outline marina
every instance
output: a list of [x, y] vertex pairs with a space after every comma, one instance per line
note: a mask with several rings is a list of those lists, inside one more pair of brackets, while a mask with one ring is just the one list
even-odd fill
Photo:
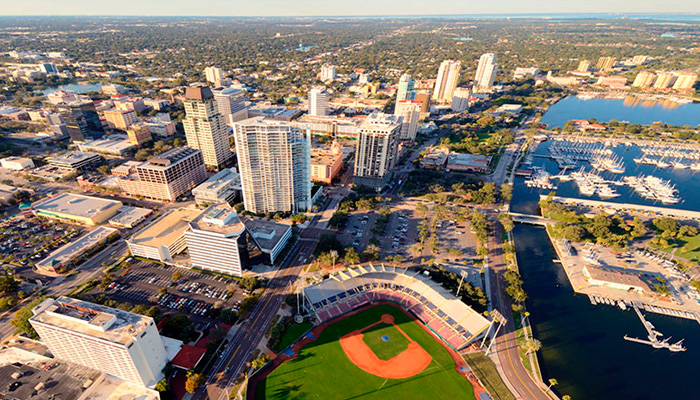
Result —
[[637, 306], [633, 304], [633, 308], [642, 323], [647, 331], [648, 335], [647, 336], [648, 340], [631, 337], [627, 335], [623, 335], [625, 340], [642, 344], [646, 344], [658, 349], [661, 348], [667, 349], [672, 352], [679, 352], [688, 350], [682, 345], [684, 339], [672, 344], [670, 342], [670, 337], [663, 339], [663, 334], [656, 330], [655, 326], [650, 322], [645, 319]]

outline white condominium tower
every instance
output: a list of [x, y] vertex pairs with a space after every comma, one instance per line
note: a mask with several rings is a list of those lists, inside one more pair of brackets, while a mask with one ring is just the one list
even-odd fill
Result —
[[460, 87], [455, 89], [451, 105], [451, 110], [454, 112], [463, 112], [469, 108], [469, 101], [471, 94], [469, 89]]
[[331, 81], [333, 81], [336, 77], [336, 66], [331, 64], [326, 63], [322, 65], [321, 70], [320, 80], [324, 82]]
[[397, 102], [405, 100], [415, 100], [414, 81], [410, 75], [405, 72], [401, 77], [398, 84], [397, 93]]
[[415, 140], [419, 122], [420, 113], [422, 102], [413, 100], [402, 100], [397, 102], [394, 115], [401, 118], [402, 120], [400, 131], [400, 140]]
[[354, 183], [379, 189], [387, 184], [396, 161], [398, 149], [399, 135], [403, 118], [393, 115], [374, 112], [359, 126], [354, 171]]
[[213, 67], [209, 67], [205, 68], [205, 71], [206, 79], [209, 83], [213, 83], [220, 82], [223, 78], [223, 72], [221, 68], [216, 67], [212, 66]]
[[329, 96], [327, 92], [325, 87], [311, 89], [309, 93], [309, 109], [308, 114], [312, 116], [328, 116], [328, 106]]
[[234, 122], [248, 118], [246, 103], [246, 92], [243, 90], [227, 87], [218, 87], [212, 90], [217, 106], [218, 111], [225, 118], [225, 123], [230, 125]]
[[440, 103], [450, 102], [452, 99], [453, 93], [458, 83], [461, 66], [461, 62], [453, 60], [446, 60], [441, 63], [438, 73], [432, 97], [433, 100]]
[[248, 243], [245, 227], [232, 207], [226, 203], [221, 203], [210, 207], [189, 223], [189, 228], [184, 233], [188, 251], [193, 267], [238, 276], [242, 276], [242, 269], [248, 264], [248, 245], [254, 243]]
[[234, 124], [234, 131], [245, 210], [256, 213], [285, 212], [289, 211], [296, 212], [308, 209], [311, 205], [310, 154], [310, 133], [299, 127], [283, 121], [254, 117]]
[[486, 53], [481, 56], [479, 62], [475, 76], [474, 86], [478, 88], [487, 89], [492, 87], [495, 79], [497, 69], [496, 58], [495, 54], [491, 53]]
[[183, 122], [188, 146], [201, 151], [204, 158], [204, 162], [207, 167], [218, 169], [229, 161], [233, 155], [230, 147], [229, 140], [224, 118], [220, 113], [212, 91], [209, 87], [194, 86], [186, 88], [185, 103], [186, 117]]
[[33, 314], [29, 321], [53, 355], [57, 358], [95, 369], [139, 385], [153, 387], [163, 376], [162, 371], [169, 359], [162, 339], [152, 318], [84, 301], [66, 297], [60, 297], [56, 299], [46, 299], [32, 310]]

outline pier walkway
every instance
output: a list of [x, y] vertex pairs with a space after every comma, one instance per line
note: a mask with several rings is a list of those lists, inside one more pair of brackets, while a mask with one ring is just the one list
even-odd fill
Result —
[[[565, 204], [579, 206], [584, 206], [598, 208], [604, 208], [636, 212], [651, 213], [681, 219], [690, 219], [700, 221], [700, 212], [673, 208], [633, 204], [629, 203], [619, 203], [595, 200], [582, 199], [557, 196], [552, 196], [552, 200], [558, 202]], [[540, 199], [546, 199], [548, 195], [540, 195]]]

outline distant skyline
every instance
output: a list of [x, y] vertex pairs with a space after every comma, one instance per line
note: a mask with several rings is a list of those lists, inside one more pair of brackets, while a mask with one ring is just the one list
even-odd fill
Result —
[[253, 1], [207, 0], [203, 1], [177, 0], [162, 1], [124, 0], [118, 2], [98, 0], [71, 0], [67, 1], [45, 0], [35, 0], [30, 2], [13, 1], [3, 5], [0, 15], [121, 15], [148, 16], [335, 16], [416, 15], [531, 14], [584, 13], [637, 13], [641, 14], [658, 13], [700, 13], [700, 6], [697, 0], [669, 0], [665, 1], [651, 0], [593, 0], [583, 1], [561, 0], [536, 1], [532, 0], [502, 0], [494, 2], [467, 0], [458, 1], [452, 0], [356, 0], [352, 2], [343, 2], [335, 0], [263, 0]]

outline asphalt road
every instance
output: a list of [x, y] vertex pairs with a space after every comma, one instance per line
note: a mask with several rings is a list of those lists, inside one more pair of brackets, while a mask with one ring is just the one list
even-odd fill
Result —
[[[502, 249], [502, 232], [499, 224], [495, 222], [495, 218], [490, 218], [490, 227], [491, 231], [488, 241], [488, 246], [490, 251], [489, 262], [491, 304], [493, 308], [499, 311], [508, 321], [500, 330], [494, 344], [497, 356], [505, 374], [502, 378], [506, 379], [517, 392], [516, 397], [520, 399], [545, 400], [551, 400], [528, 373], [522, 364], [519, 355], [510, 301], [505, 292], [505, 281], [503, 277], [506, 267]], [[491, 212], [491, 217], [496, 217]]]

